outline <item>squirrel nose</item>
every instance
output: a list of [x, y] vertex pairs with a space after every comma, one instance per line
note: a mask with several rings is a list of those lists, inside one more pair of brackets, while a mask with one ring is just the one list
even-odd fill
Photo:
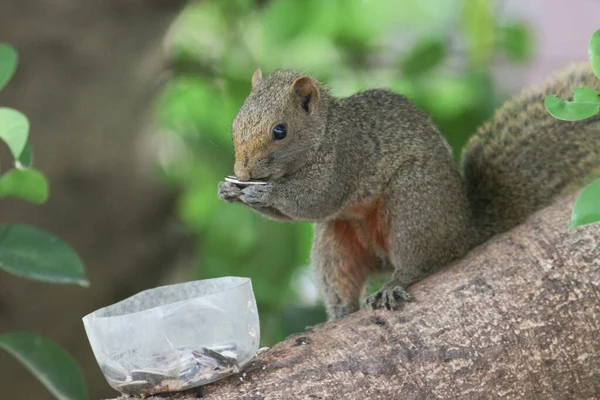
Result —
[[235, 166], [234, 170], [236, 178], [241, 181], [245, 181], [250, 180], [251, 176], [250, 171], [248, 168], [244, 168], [237, 166]]

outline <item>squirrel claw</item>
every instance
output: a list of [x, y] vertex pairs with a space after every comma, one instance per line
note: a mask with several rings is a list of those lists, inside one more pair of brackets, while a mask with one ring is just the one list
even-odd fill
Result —
[[268, 202], [268, 198], [271, 188], [271, 184], [265, 185], [255, 185], [246, 187], [242, 189], [242, 193], [240, 199], [243, 203], [247, 204], [253, 207], [262, 207], [269, 206]]
[[228, 203], [238, 202], [239, 198], [242, 194], [241, 189], [236, 185], [230, 182], [220, 182], [218, 185], [218, 198], [225, 201], [230, 202]]
[[372, 309], [376, 309], [397, 310], [402, 302], [412, 302], [415, 300], [413, 296], [400, 285], [391, 285], [386, 285], [377, 292], [369, 296], [365, 300], [365, 304]]

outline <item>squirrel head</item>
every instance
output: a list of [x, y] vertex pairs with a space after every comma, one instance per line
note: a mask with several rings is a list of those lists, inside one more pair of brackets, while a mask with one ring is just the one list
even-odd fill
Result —
[[235, 175], [241, 180], [255, 179], [276, 180], [297, 170], [306, 162], [311, 150], [317, 146], [325, 133], [326, 119], [326, 105], [324, 100], [327, 90], [311, 77], [290, 71], [278, 70], [263, 79], [260, 69], [257, 69], [252, 78], [252, 89], [233, 121], [232, 132], [235, 154]]

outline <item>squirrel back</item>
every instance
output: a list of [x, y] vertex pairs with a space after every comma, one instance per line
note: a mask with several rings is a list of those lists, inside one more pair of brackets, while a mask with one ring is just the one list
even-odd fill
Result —
[[519, 224], [532, 213], [551, 204], [559, 197], [580, 188], [597, 175], [600, 165], [600, 114], [585, 120], [573, 122], [559, 120], [551, 116], [544, 107], [544, 99], [547, 95], [556, 94], [562, 98], [572, 98], [572, 88], [587, 87], [600, 91], [600, 81], [594, 74], [588, 63], [572, 65], [562, 72], [554, 75], [543, 85], [525, 90], [499, 108], [492, 119], [483, 125], [463, 149], [461, 162], [469, 201], [473, 213], [474, 223], [481, 236], [478, 241], [483, 241], [494, 234], [505, 231]]

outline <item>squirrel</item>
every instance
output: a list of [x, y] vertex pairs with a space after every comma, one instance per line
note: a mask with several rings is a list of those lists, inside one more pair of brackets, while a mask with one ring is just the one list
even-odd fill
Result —
[[532, 213], [551, 204], [558, 198], [590, 182], [590, 172], [600, 168], [600, 115], [578, 122], [557, 120], [545, 111], [544, 98], [550, 93], [569, 99], [573, 88], [584, 86], [600, 90], [600, 83], [587, 63], [573, 65], [551, 77], [543, 86], [526, 89], [498, 109], [492, 119], [483, 124], [463, 148], [459, 170], [449, 145], [429, 116], [400, 94], [384, 89], [368, 89], [344, 98], [333, 97], [326, 86], [311, 76], [288, 70], [277, 70], [263, 79], [260, 68], [253, 73], [251, 91], [233, 121], [232, 134], [235, 157], [234, 173], [239, 180], [263, 180], [265, 185], [239, 185], [225, 181], [218, 184], [218, 198], [231, 203], [240, 203], [271, 219], [283, 221], [310, 221], [315, 223], [310, 261], [316, 283], [324, 300], [329, 319], [341, 318], [360, 309], [365, 283], [373, 273], [392, 272], [390, 280], [378, 291], [365, 299], [365, 304], [372, 309], [397, 309], [406, 301], [415, 300], [407, 290], [409, 286], [456, 260], [494, 235], [516, 226]]

